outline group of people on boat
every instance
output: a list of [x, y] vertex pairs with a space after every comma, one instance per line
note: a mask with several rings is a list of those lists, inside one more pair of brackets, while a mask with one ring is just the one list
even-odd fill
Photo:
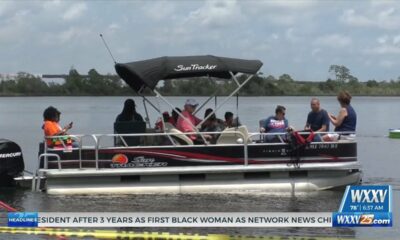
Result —
[[[304, 129], [301, 131], [323, 132], [323, 134], [316, 134], [313, 141], [335, 141], [339, 140], [341, 136], [348, 135], [346, 132], [355, 132], [356, 128], [357, 116], [355, 111], [350, 103], [352, 97], [348, 91], [342, 91], [336, 96], [341, 108], [337, 116], [334, 115], [321, 108], [319, 99], [314, 97], [310, 101], [311, 110], [308, 115]], [[156, 131], [164, 131], [166, 123], [184, 133], [189, 132], [197, 132], [196, 126], [201, 125], [199, 130], [202, 132], [221, 132], [226, 128], [237, 127], [241, 125], [238, 118], [234, 118], [233, 112], [225, 112], [225, 121], [219, 119], [211, 108], [205, 110], [204, 121], [194, 115], [195, 111], [199, 104], [195, 99], [187, 99], [182, 110], [178, 108], [172, 110], [171, 115], [167, 112], [163, 113], [161, 118], [156, 122], [155, 127]], [[284, 133], [295, 129], [289, 125], [286, 115], [286, 109], [283, 105], [278, 105], [275, 110], [275, 115], [269, 117], [265, 119], [260, 120], [260, 132], [265, 133]], [[72, 128], [73, 123], [71, 122], [63, 127], [59, 124], [61, 112], [51, 105], [43, 113], [44, 122], [42, 128], [46, 137], [68, 135], [68, 130]], [[144, 122], [144, 118], [136, 111], [136, 105], [133, 99], [127, 99], [124, 104], [123, 111], [116, 117], [116, 122]], [[203, 134], [203, 138], [197, 134], [187, 135], [194, 143], [200, 144], [204, 143], [204, 139], [212, 143], [216, 142], [219, 134]], [[55, 137], [57, 138], [47, 138], [46, 142], [48, 146], [61, 146], [67, 144], [75, 144], [70, 138]], [[272, 142], [277, 141], [276, 135], [266, 135], [263, 141]], [[328, 133], [330, 122], [335, 126], [334, 133]]]
[[[323, 132], [326, 134], [315, 134], [313, 141], [336, 141], [340, 139], [340, 136], [350, 135], [346, 132], [355, 132], [356, 130], [357, 115], [350, 103], [352, 98], [349, 92], [345, 91], [342, 91], [336, 96], [341, 108], [338, 115], [336, 116], [331, 113], [329, 113], [320, 106], [320, 102], [318, 98], [312, 98], [310, 104], [311, 110], [308, 115], [303, 131], [318, 132]], [[278, 105], [275, 110], [275, 115], [260, 121], [260, 132], [271, 133], [281, 133], [293, 131], [295, 129], [289, 125], [288, 119], [285, 118], [286, 110], [285, 106]], [[265, 137], [265, 141], [271, 142], [279, 140], [278, 136], [270, 135]], [[330, 128], [330, 123], [332, 123], [335, 127], [334, 131], [338, 133], [328, 133]]]
[[[219, 119], [211, 108], [205, 109], [204, 121], [194, 115], [195, 111], [199, 104], [195, 99], [187, 99], [184, 105], [183, 112], [179, 108], [175, 108], [172, 113], [170, 118], [168, 112], [163, 112], [163, 119], [164, 123], [169, 123], [178, 130], [182, 132], [197, 132], [196, 126], [201, 124], [200, 129], [199, 127], [200, 132], [220, 132], [227, 128], [236, 126], [240, 125], [237, 119], [235, 120], [232, 112], [225, 112], [225, 121]], [[218, 136], [215, 134], [203, 134], [204, 139], [213, 143], [215, 143]], [[204, 143], [203, 139], [196, 134], [188, 135], [188, 137], [195, 143]], [[163, 123], [160, 118], [156, 124], [156, 129], [163, 130]]]

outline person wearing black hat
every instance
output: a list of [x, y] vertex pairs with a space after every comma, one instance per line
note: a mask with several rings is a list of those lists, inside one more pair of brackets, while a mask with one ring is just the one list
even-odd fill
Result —
[[116, 121], [117, 122], [134, 121], [138, 121], [142, 122], [144, 121], [142, 116], [138, 113], [136, 111], [136, 105], [133, 99], [127, 99], [124, 104], [124, 107], [121, 113], [117, 116]]

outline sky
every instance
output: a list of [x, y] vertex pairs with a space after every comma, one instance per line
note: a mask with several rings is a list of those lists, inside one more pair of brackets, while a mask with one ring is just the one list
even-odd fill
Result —
[[115, 73], [113, 62], [98, 34], [103, 34], [117, 62], [127, 62], [163, 56], [211, 55], [261, 60], [264, 64], [261, 70], [265, 76], [270, 75], [277, 77], [283, 74], [290, 74], [295, 80], [312, 81], [323, 81], [334, 76], [328, 71], [331, 64], [343, 65], [350, 69], [352, 75], [363, 81], [374, 79], [378, 81], [396, 79], [400, 76], [400, 1], [371, 1], [365, 0], [329, 1], [293, 0], [289, 1], [257, 0], [236, 1], [232, 0], [186, 1], [182, 0], [168, 1], [155, 0], [151, 1], [96, 0], [88, 1], [48, 1], [22, 0], [16, 1], [0, 0], [0, 74], [15, 73], [22, 71], [34, 74], [65, 74], [73, 67], [83, 75], [93, 68], [102, 74]]

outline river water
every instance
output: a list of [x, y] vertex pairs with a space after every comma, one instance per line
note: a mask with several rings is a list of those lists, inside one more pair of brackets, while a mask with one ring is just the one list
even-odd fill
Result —
[[[5, 202], [18, 209], [25, 211], [49, 211], [53, 212], [68, 211], [72, 212], [89, 211], [127, 212], [150, 211], [156, 212], [181, 211], [199, 212], [204, 211], [224, 211], [269, 212], [314, 211], [329, 212], [338, 210], [344, 191], [325, 191], [301, 194], [295, 196], [271, 194], [260, 192], [247, 193], [233, 192], [229, 194], [182, 194], [148, 195], [49, 196], [44, 193], [33, 193], [28, 190], [0, 189], [0, 200]], [[400, 140], [387, 138], [389, 128], [400, 128], [400, 97], [354, 97], [352, 104], [358, 115], [357, 135], [358, 145], [358, 157], [363, 166], [363, 184], [390, 184], [393, 188], [393, 216], [394, 226], [390, 228], [328, 228], [324, 229], [308, 228], [212, 228], [130, 229], [136, 231], [160, 231], [207, 234], [212, 233], [257, 236], [308, 236], [343, 237], [361, 239], [397, 239], [400, 228], [399, 220], [400, 180], [399, 172]], [[124, 100], [128, 97], [1, 97], [0, 102], [0, 137], [16, 141], [22, 147], [27, 171], [34, 171], [37, 165], [38, 142], [42, 141], [43, 135], [41, 127], [43, 110], [50, 105], [57, 107], [61, 112], [61, 125], [74, 121], [74, 127], [69, 132], [77, 134], [111, 133], [114, 120], [122, 109]], [[277, 104], [283, 105], [287, 108], [286, 115], [291, 125], [298, 129], [303, 128], [309, 108], [310, 97], [241, 97], [237, 108], [236, 98], [230, 100], [217, 111], [217, 116], [222, 119], [225, 111], [231, 111], [239, 115], [240, 121], [248, 127], [250, 131], [257, 131], [258, 120], [273, 114]], [[339, 105], [335, 97], [321, 97], [321, 106], [329, 112], [337, 114]], [[169, 101], [176, 106], [182, 107], [186, 97], [168, 97]], [[157, 98], [150, 98], [159, 109], [170, 110], [167, 105]], [[157, 114], [151, 106], [147, 105], [151, 123], [156, 122]], [[141, 98], [134, 98], [139, 112], [146, 115]], [[22, 235], [8, 235], [0, 235], [0, 239], [27, 239]], [[214, 108], [215, 102], [213, 98], [206, 106]], [[208, 98], [202, 97], [195, 97], [201, 104]], [[221, 104], [225, 97], [219, 97], [216, 102]], [[197, 115], [203, 116], [205, 107]], [[28, 238], [42, 239], [37, 236]], [[1, 222], [5, 222], [3, 213]]]

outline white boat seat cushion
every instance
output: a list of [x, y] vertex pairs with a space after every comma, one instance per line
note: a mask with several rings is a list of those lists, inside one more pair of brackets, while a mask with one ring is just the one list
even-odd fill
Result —
[[168, 122], [164, 122], [165, 129], [166, 131], [170, 131], [171, 129], [175, 129], [175, 126]]
[[[242, 143], [246, 140], [244, 139], [248, 139], [248, 143], [252, 142], [250, 141], [252, 140], [248, 138], [249, 136], [248, 130], [247, 127], [242, 125], [242, 126], [230, 128], [226, 128], [221, 134], [217, 141], [217, 144], [235, 144]], [[242, 141], [238, 140], [241, 139], [242, 139]]]
[[193, 145], [193, 141], [186, 135], [182, 133], [182, 132], [175, 128], [171, 128], [173, 129], [169, 129], [169, 133], [175, 133], [170, 136], [174, 138], [182, 145]]

